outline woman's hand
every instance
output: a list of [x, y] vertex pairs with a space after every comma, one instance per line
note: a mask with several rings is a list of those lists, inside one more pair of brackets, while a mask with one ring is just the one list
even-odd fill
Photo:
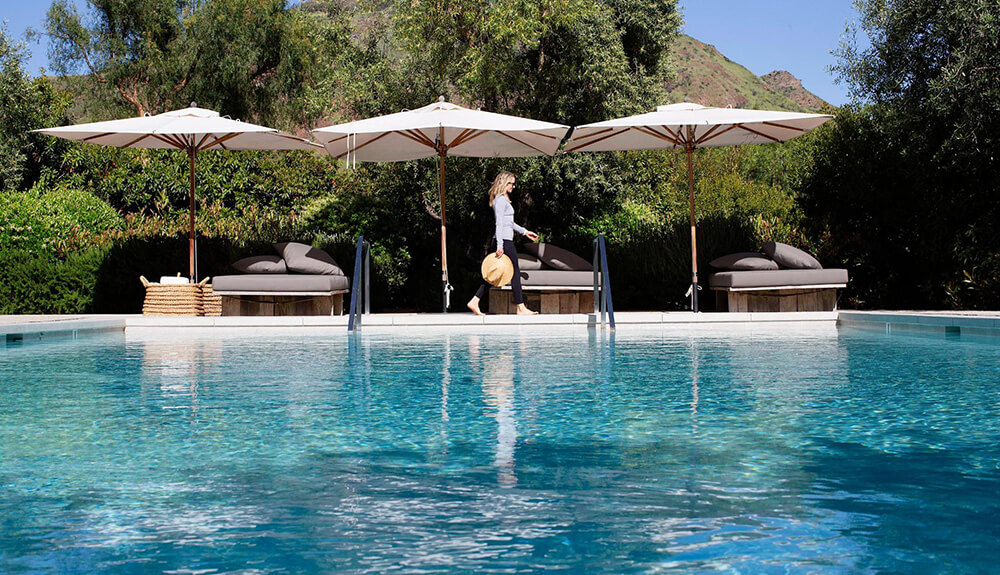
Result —
[[498, 247], [498, 248], [495, 255], [496, 255], [496, 258], [499, 258], [503, 256], [504, 252], [502, 247]]
[[534, 242], [538, 240], [540, 236], [536, 233], [532, 231], [526, 231], [525, 236], [527, 237]]

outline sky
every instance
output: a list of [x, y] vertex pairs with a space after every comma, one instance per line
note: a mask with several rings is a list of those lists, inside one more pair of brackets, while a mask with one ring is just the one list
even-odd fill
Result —
[[[685, 33], [703, 42], [714, 45], [725, 56], [760, 75], [776, 70], [786, 70], [802, 80], [804, 87], [831, 104], [840, 105], [848, 101], [846, 85], [835, 85], [833, 75], [826, 69], [837, 62], [831, 52], [838, 47], [847, 25], [857, 17], [852, 0], [679, 0], [685, 21]], [[27, 28], [44, 31], [44, 18], [52, 0], [1, 0], [0, 18], [6, 21], [7, 33], [15, 39], [23, 39]], [[31, 55], [27, 68], [34, 77], [42, 67], [49, 69], [46, 40], [43, 36], [27, 44]], [[74, 0], [79, 7], [84, 5], [83, 0]]]
[[805, 88], [831, 104], [839, 106], [849, 101], [847, 86], [835, 84], [833, 75], [827, 69], [838, 61], [831, 52], [838, 48], [847, 26], [859, 17], [852, 0], [681, 0], [680, 4], [685, 23], [684, 33], [717, 48], [723, 55], [759, 76], [777, 70], [786, 70], [801, 80]]

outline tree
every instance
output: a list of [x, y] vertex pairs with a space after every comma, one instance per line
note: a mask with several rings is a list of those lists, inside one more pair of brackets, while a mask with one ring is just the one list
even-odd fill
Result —
[[600, 120], [619, 114], [649, 109], [661, 101], [667, 69], [665, 57], [681, 23], [676, 0], [543, 0], [527, 3], [516, 0], [426, 0], [411, 2], [398, 1], [393, 4], [395, 38], [407, 55], [409, 68], [426, 71], [434, 88], [494, 112], [521, 114], [571, 124]]
[[995, 111], [1000, 108], [1000, 3], [978, 0], [866, 0], [856, 3], [860, 16], [859, 30], [871, 40], [867, 48], [852, 40], [842, 45], [835, 70], [848, 85], [859, 104], [843, 111], [819, 155], [816, 172], [803, 189], [803, 204], [818, 234], [828, 234], [830, 249], [859, 270], [853, 283], [866, 296], [865, 304], [874, 306], [967, 307], [996, 306], [1000, 301], [1000, 240], [994, 230], [1000, 211], [1000, 116]]
[[331, 68], [327, 59], [340, 53], [339, 45], [347, 36], [347, 23], [343, 11], [327, 10], [325, 20], [287, 8], [285, 0], [89, 0], [91, 26], [85, 25], [83, 17], [68, 0], [55, 0], [48, 13], [47, 30], [52, 39], [50, 57], [59, 73], [85, 72], [93, 82], [113, 85], [117, 99], [112, 104], [129, 106], [136, 114], [157, 113], [187, 105], [191, 100], [231, 116], [285, 127], [310, 122], [314, 117], [303, 117], [303, 110], [318, 114], [317, 107], [309, 102]]
[[68, 94], [56, 90], [44, 79], [30, 79], [23, 66], [28, 56], [23, 45], [11, 42], [4, 27], [0, 27], [0, 192], [29, 188], [38, 178], [44, 167], [56, 165], [61, 151], [65, 145], [44, 136], [29, 133], [31, 130], [64, 123], [69, 100]]

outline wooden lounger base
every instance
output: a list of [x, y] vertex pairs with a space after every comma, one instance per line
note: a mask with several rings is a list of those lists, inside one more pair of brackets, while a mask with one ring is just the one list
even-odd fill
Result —
[[[528, 308], [543, 314], [570, 314], [593, 313], [594, 309], [593, 288], [555, 287], [549, 288], [533, 287], [525, 287], [522, 291], [525, 302]], [[500, 314], [515, 314], [517, 306], [513, 301], [513, 293], [510, 289], [492, 288], [489, 295], [489, 313]]]
[[310, 316], [343, 315], [344, 311], [343, 302], [346, 290], [335, 292], [277, 293], [228, 292], [222, 293], [222, 316]]
[[807, 311], [833, 311], [837, 309], [837, 289], [845, 286], [789, 286], [785, 287], [732, 289], [728, 288], [712, 288], [716, 293], [716, 306], [718, 311], [741, 312], [784, 312]]

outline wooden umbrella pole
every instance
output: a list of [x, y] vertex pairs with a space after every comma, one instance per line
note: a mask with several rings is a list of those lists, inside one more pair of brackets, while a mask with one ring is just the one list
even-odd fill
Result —
[[192, 148], [188, 150], [189, 156], [189, 176], [190, 186], [189, 209], [189, 222], [190, 226], [189, 235], [189, 277], [193, 283], [195, 280], [195, 170], [195, 160], [196, 150]]
[[441, 232], [441, 256], [442, 278], [443, 304], [443, 312], [447, 313], [449, 305], [449, 291], [450, 287], [448, 275], [446, 239], [445, 174], [445, 162], [446, 150], [444, 147], [444, 131], [443, 126], [440, 130], [439, 153], [439, 182], [440, 204]]
[[689, 144], [686, 148], [687, 156], [689, 187], [689, 202], [692, 252], [692, 311], [698, 312], [698, 276], [697, 257], [696, 234], [695, 204], [693, 178], [693, 147]]

